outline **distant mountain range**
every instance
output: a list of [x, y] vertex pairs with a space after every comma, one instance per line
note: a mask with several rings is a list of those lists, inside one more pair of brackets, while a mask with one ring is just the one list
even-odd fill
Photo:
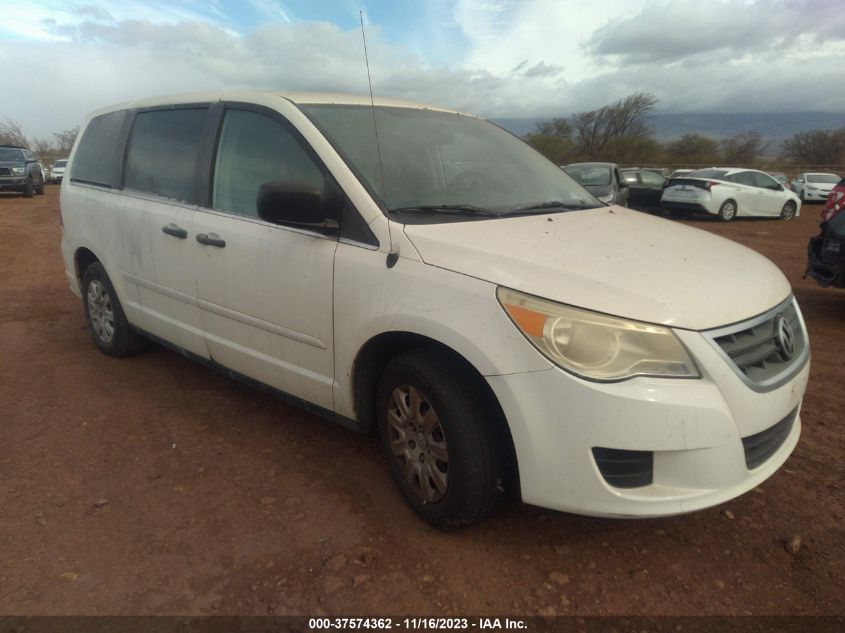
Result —
[[[672, 141], [686, 134], [696, 133], [718, 139], [731, 136], [742, 131], [756, 130], [768, 141], [779, 144], [797, 133], [818, 129], [835, 129], [845, 127], [845, 113], [818, 112], [808, 111], [807, 112], [773, 113], [663, 113], [651, 115], [649, 121], [655, 132], [655, 136], [662, 142]], [[516, 135], [523, 136], [534, 131], [538, 124], [551, 118], [502, 118], [493, 120]]]

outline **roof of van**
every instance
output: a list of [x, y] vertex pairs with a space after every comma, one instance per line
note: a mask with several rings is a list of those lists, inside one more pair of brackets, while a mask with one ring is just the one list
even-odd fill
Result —
[[[337, 93], [265, 91], [225, 91], [184, 93], [159, 96], [120, 103], [97, 110], [92, 115], [123, 109], [152, 107], [162, 105], [215, 102], [221, 100], [250, 102], [256, 99], [263, 99], [274, 96], [287, 100], [297, 105], [314, 104], [371, 105], [370, 95], [361, 95]], [[373, 97], [373, 103], [377, 106], [396, 107], [431, 110], [461, 114], [466, 113], [446, 108], [386, 97]]]

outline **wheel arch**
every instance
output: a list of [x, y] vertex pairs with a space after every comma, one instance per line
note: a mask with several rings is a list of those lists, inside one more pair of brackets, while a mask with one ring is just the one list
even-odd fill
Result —
[[91, 250], [86, 247], [78, 247], [74, 253], [74, 265], [76, 277], [81, 289], [82, 276], [84, 275], [84, 271], [93, 263], [102, 263], [101, 259], [96, 256]]
[[376, 413], [375, 408], [378, 384], [384, 369], [390, 360], [405, 352], [420, 349], [431, 349], [436, 350], [462, 371], [466, 372], [477, 385], [491, 409], [492, 431], [504, 452], [504, 458], [507, 468], [505, 488], [515, 492], [519, 491], [518, 467], [513, 439], [501, 404], [487, 381], [479, 370], [461, 354], [446, 344], [424, 335], [406, 331], [388, 331], [373, 336], [361, 347], [355, 358], [352, 370], [352, 388], [355, 413], [362, 431], [368, 431], [375, 426]]

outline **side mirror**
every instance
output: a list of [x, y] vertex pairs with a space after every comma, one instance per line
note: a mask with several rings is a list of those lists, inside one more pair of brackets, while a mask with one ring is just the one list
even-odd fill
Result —
[[336, 219], [327, 217], [324, 194], [311, 185], [302, 183], [278, 181], [261, 184], [257, 197], [257, 211], [260, 218], [266, 221], [276, 224], [318, 229], [335, 229], [340, 226]]

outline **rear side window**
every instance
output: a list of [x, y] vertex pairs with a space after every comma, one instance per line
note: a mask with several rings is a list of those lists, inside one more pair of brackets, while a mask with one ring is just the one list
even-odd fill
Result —
[[740, 184], [751, 186], [757, 186], [754, 178], [752, 172], [744, 171], [730, 175], [730, 181], [735, 183]]
[[325, 179], [322, 170], [288, 129], [277, 120], [265, 115], [250, 111], [231, 109], [226, 112], [219, 142], [214, 170], [212, 204], [213, 208], [249, 217], [257, 217], [257, 195], [261, 184], [274, 181], [296, 182], [313, 186], [317, 191], [322, 191]]
[[194, 173], [200, 149], [207, 112], [207, 108], [182, 108], [166, 110], [139, 112], [135, 116], [127, 151], [125, 175], [125, 188], [150, 193], [183, 202], [194, 203]]
[[72, 167], [71, 180], [110, 187], [118, 187], [120, 180], [120, 165], [119, 146], [122, 129], [126, 115], [126, 111], [117, 111], [98, 116], [92, 119], [86, 127], [77, 147]]

